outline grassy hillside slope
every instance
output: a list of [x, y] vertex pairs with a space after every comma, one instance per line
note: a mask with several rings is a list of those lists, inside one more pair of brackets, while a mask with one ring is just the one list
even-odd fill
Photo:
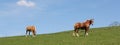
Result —
[[87, 37], [84, 37], [84, 31], [83, 30], [79, 32], [80, 36], [81, 37], [73, 37], [72, 35], [72, 31], [58, 32], [60, 33], [47, 34], [37, 35], [37, 37], [27, 37], [27, 38], [24, 36], [20, 36], [8, 37], [0, 38], [0, 45], [120, 45], [120, 27], [106, 27], [102, 28], [96, 28], [90, 29], [89, 34]]

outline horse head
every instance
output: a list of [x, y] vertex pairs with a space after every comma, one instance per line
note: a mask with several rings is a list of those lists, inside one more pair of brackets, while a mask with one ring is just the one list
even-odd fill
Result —
[[91, 20], [87, 20], [86, 23], [90, 24], [88, 25], [93, 25], [94, 20], [93, 22], [93, 20], [95, 19], [89, 19]]
[[93, 26], [94, 20], [94, 19], [90, 19], [89, 21], [91, 26], [92, 24]]

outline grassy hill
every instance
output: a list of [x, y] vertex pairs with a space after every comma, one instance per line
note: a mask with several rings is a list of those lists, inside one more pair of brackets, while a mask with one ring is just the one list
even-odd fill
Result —
[[80, 37], [73, 37], [72, 35], [72, 31], [58, 32], [60, 33], [47, 34], [37, 35], [37, 37], [27, 37], [27, 38], [24, 36], [20, 36], [8, 37], [0, 38], [0, 45], [120, 45], [120, 27], [105, 27], [101, 28], [94, 28], [90, 29], [89, 34], [87, 37], [84, 37], [84, 31], [82, 31], [84, 30], [80, 31], [79, 35], [80, 33]]

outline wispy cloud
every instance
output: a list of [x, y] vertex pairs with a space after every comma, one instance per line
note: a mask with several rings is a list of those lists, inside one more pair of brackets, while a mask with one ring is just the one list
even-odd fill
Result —
[[34, 7], [35, 5], [35, 3], [31, 1], [23, 0], [19, 0], [17, 3], [17, 5], [22, 6], [30, 7]]

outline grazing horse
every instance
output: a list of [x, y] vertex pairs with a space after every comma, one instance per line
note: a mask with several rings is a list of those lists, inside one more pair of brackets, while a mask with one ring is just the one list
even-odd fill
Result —
[[75, 36], [79, 37], [79, 33], [78, 35], [79, 29], [81, 29], [85, 30], [85, 35], [88, 35], [88, 31], [91, 24], [93, 25], [93, 19], [89, 19], [91, 20], [86, 20], [86, 21], [82, 23], [78, 22], [79, 23], [75, 23], [74, 28], [73, 36]]
[[36, 34], [35, 26], [27, 26], [26, 29], [26, 38], [27, 36], [28, 31], [30, 36], [30, 32], [32, 32], [34, 38]]

